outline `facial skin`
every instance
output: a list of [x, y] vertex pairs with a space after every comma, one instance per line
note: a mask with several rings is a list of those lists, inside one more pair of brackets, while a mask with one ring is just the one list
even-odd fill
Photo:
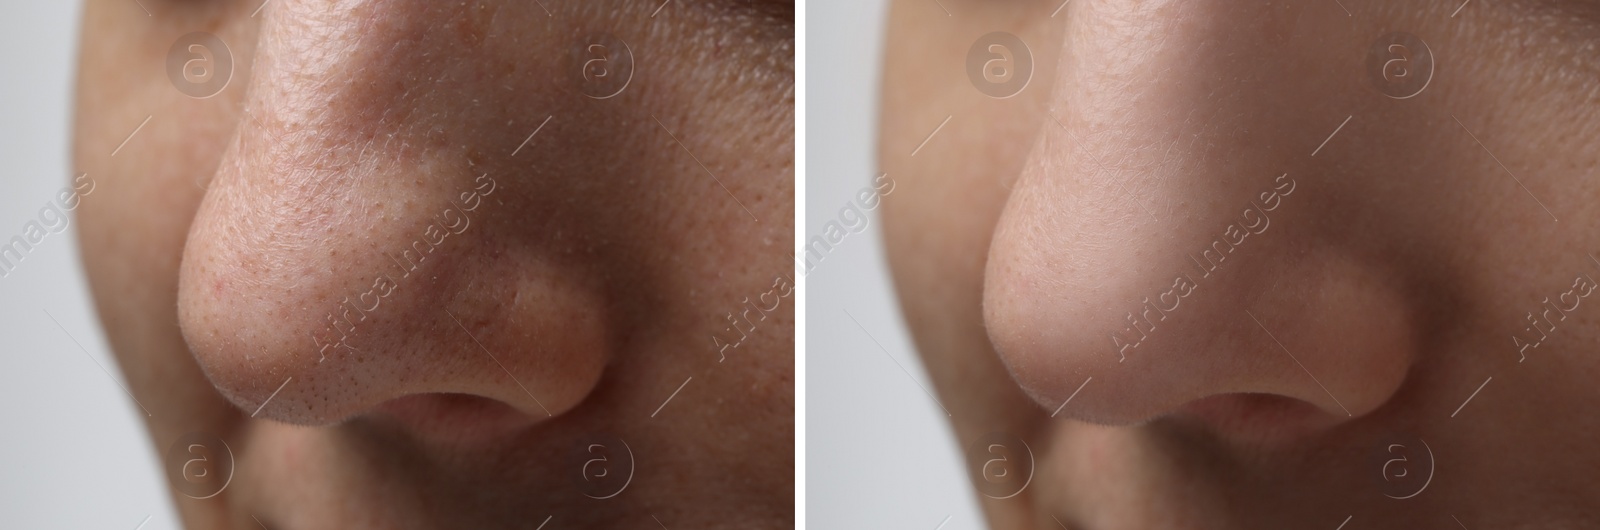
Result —
[[[229, 486], [210, 499], [173, 495], [186, 524], [195, 528], [529, 528], [670, 527], [780, 528], [793, 525], [793, 69], [792, 2], [675, 2], [660, 8], [633, 2], [402, 2], [275, 0], [257, 13], [258, 2], [90, 1], [85, 10], [76, 110], [75, 166], [98, 186], [79, 209], [84, 256], [97, 307], [133, 393], [148, 410], [152, 440], [163, 453], [185, 433], [206, 432], [226, 442], [236, 464]], [[220, 93], [202, 100], [182, 94], [163, 63], [175, 41], [195, 30], [216, 34], [232, 51], [232, 79]], [[619, 41], [634, 59], [632, 81], [608, 98], [623, 69]]]
[[[891, 264], [910, 327], [963, 448], [996, 431], [1024, 440], [1036, 459], [1030, 484], [1014, 497], [981, 499], [994, 528], [1436, 528], [1575, 528], [1596, 526], [1597, 416], [1580, 412], [1595, 402], [1600, 311], [1586, 294], [1600, 275], [1596, 170], [1597, 73], [1592, 58], [1600, 23], [1592, 3], [1573, 1], [1468, 3], [1375, 1], [1306, 2], [1074, 0], [1052, 18], [1059, 2], [894, 1], [886, 41], [879, 154], [883, 170], [900, 183], [883, 212]], [[1030, 85], [1008, 100], [982, 94], [963, 68], [973, 42], [992, 30], [1012, 33], [1028, 45], [1035, 66]], [[1406, 100], [1385, 95], [1368, 71], [1368, 55], [1378, 38], [1399, 30], [1421, 37], [1437, 62], [1430, 85]], [[1171, 296], [1134, 325], [1126, 317], [1169, 292], [1180, 275], [1192, 280], [1192, 293]], [[980, 471], [1000, 451], [968, 451], [974, 481], [1010, 481]], [[1204, 272], [1196, 258], [1225, 236], [1223, 260]], [[1264, 213], [1271, 223], [1237, 242], [1238, 230]], [[910, 155], [948, 115], [951, 121], [914, 157]], [[1270, 211], [1262, 197], [1293, 182]], [[1144, 339], [1124, 350], [1111, 337]]]

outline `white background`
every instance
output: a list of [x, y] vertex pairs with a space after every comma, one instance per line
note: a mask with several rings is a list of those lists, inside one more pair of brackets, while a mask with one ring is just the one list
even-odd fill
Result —
[[[846, 528], [947, 530], [985, 527], [945, 413], [924, 391], [932, 389], [901, 318], [884, 259], [876, 211], [868, 230], [847, 235], [806, 278], [806, 519], [810, 528]], [[817, 234], [876, 176], [875, 147], [878, 90], [886, 5], [883, 0], [818, 0], [806, 6], [806, 185], [805, 219], [808, 236]]]
[[[75, 220], [67, 232], [48, 234], [0, 284], [0, 528], [134, 529], [148, 518], [142, 530], [177, 528], [176, 516], [157, 458], [142, 422], [143, 413], [125, 393], [120, 373], [93, 312], [79, 256]], [[71, 178], [68, 146], [80, 3], [58, 0], [33, 2], [7, 2], [0, 15], [0, 74], [4, 79], [0, 93], [0, 241], [9, 242]]]

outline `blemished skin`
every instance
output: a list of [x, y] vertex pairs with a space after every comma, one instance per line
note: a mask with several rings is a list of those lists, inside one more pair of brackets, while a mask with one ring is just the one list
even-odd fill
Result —
[[[151, 439], [171, 471], [170, 447], [188, 433], [211, 434], [226, 443], [235, 463], [230, 483], [213, 497], [172, 496], [190, 528], [674, 528], [785, 528], [793, 526], [793, 52], [792, 2], [328, 1], [215, 2], [90, 0], [85, 7], [76, 93], [74, 165], [96, 185], [80, 206], [82, 251], [97, 309], [133, 394], [147, 410]], [[184, 94], [164, 63], [181, 35], [210, 32], [227, 44], [234, 64], [227, 87], [207, 99]], [[632, 53], [632, 80], [609, 98], [623, 69], [618, 42]]]
[[[1600, 13], [1593, 2], [1091, 0], [1053, 1], [900, 0], [891, 4], [883, 69], [879, 153], [881, 169], [898, 182], [883, 211], [889, 261], [910, 329], [963, 449], [1003, 432], [1026, 443], [1035, 459], [1031, 481], [1015, 495], [979, 497], [993, 528], [1586, 528], [1600, 526], [1595, 378], [1600, 375], [1600, 300], [1590, 296], [1600, 275], [1600, 174], [1596, 174], [1600, 115]], [[1013, 33], [1030, 48], [1032, 82], [1012, 98], [998, 99], [980, 92], [964, 67], [974, 42], [994, 30]], [[1404, 100], [1380, 90], [1397, 79], [1369, 75], [1369, 50], [1390, 32], [1407, 32], [1425, 42], [1435, 62], [1430, 84]], [[974, 483], [1018, 481], [1028, 470], [983, 467], [1023, 449], [981, 447], [965, 452]], [[1393, 66], [1422, 65], [1412, 44]]]

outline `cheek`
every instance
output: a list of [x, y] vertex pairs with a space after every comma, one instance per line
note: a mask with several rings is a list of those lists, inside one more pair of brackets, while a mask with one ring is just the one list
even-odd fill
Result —
[[[209, 31], [226, 44], [227, 52], [215, 52], [232, 58], [227, 82], [203, 100], [186, 94], [184, 78], [171, 76], [163, 60], [188, 31], [162, 24], [140, 33], [121, 24], [126, 13], [93, 1], [84, 10], [73, 123], [74, 174], [83, 173], [96, 184], [92, 194], [85, 197], [75, 214], [81, 222], [85, 263], [92, 282], [110, 284], [166, 302], [174, 295], [161, 289], [175, 282], [179, 259], [194, 214], [226, 150], [240, 116], [245, 86], [252, 74], [258, 20], [229, 15], [219, 8], [194, 15], [209, 20]], [[139, 60], [128, 60], [132, 50], [147, 50], [155, 56]]]

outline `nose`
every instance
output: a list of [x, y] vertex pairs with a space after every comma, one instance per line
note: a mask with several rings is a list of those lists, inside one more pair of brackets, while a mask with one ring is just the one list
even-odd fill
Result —
[[1342, 188], [1333, 155], [1311, 155], [1348, 114], [1350, 94], [1363, 94], [1360, 45], [1350, 47], [1334, 24], [1344, 20], [1302, 5], [1261, 8], [1258, 2], [1204, 0], [1197, 2], [1074, 2], [1049, 99], [1050, 112], [995, 231], [986, 272], [983, 312], [992, 342], [1022, 388], [1058, 416], [1112, 424], [1135, 424], [1182, 411], [1209, 418], [1276, 411], [1253, 417], [1314, 418], [1327, 426], [1376, 411], [1399, 390], [1417, 349], [1414, 281], [1383, 253], [1395, 244], [1394, 236], [1377, 229], [1358, 239], [1351, 218], [1379, 219], [1387, 213]]
[[[555, 73], [567, 71], [552, 35], [562, 35], [535, 3], [493, 7], [476, 3], [344, 2], [331, 9], [323, 2], [286, 0], [263, 12], [253, 71], [244, 92], [240, 125], [194, 219], [181, 265], [179, 313], [182, 331], [201, 367], [222, 394], [252, 416], [305, 424], [333, 423], [405, 397], [458, 393], [500, 402], [534, 419], [551, 418], [577, 406], [599, 381], [611, 349], [603, 267], [593, 265], [594, 245], [584, 242], [591, 225], [575, 208], [591, 191], [531, 162], [554, 155], [543, 143], [573, 132], [550, 112], [574, 96]], [[531, 39], [486, 39], [513, 26]], [[501, 98], [509, 85], [534, 97]]]

